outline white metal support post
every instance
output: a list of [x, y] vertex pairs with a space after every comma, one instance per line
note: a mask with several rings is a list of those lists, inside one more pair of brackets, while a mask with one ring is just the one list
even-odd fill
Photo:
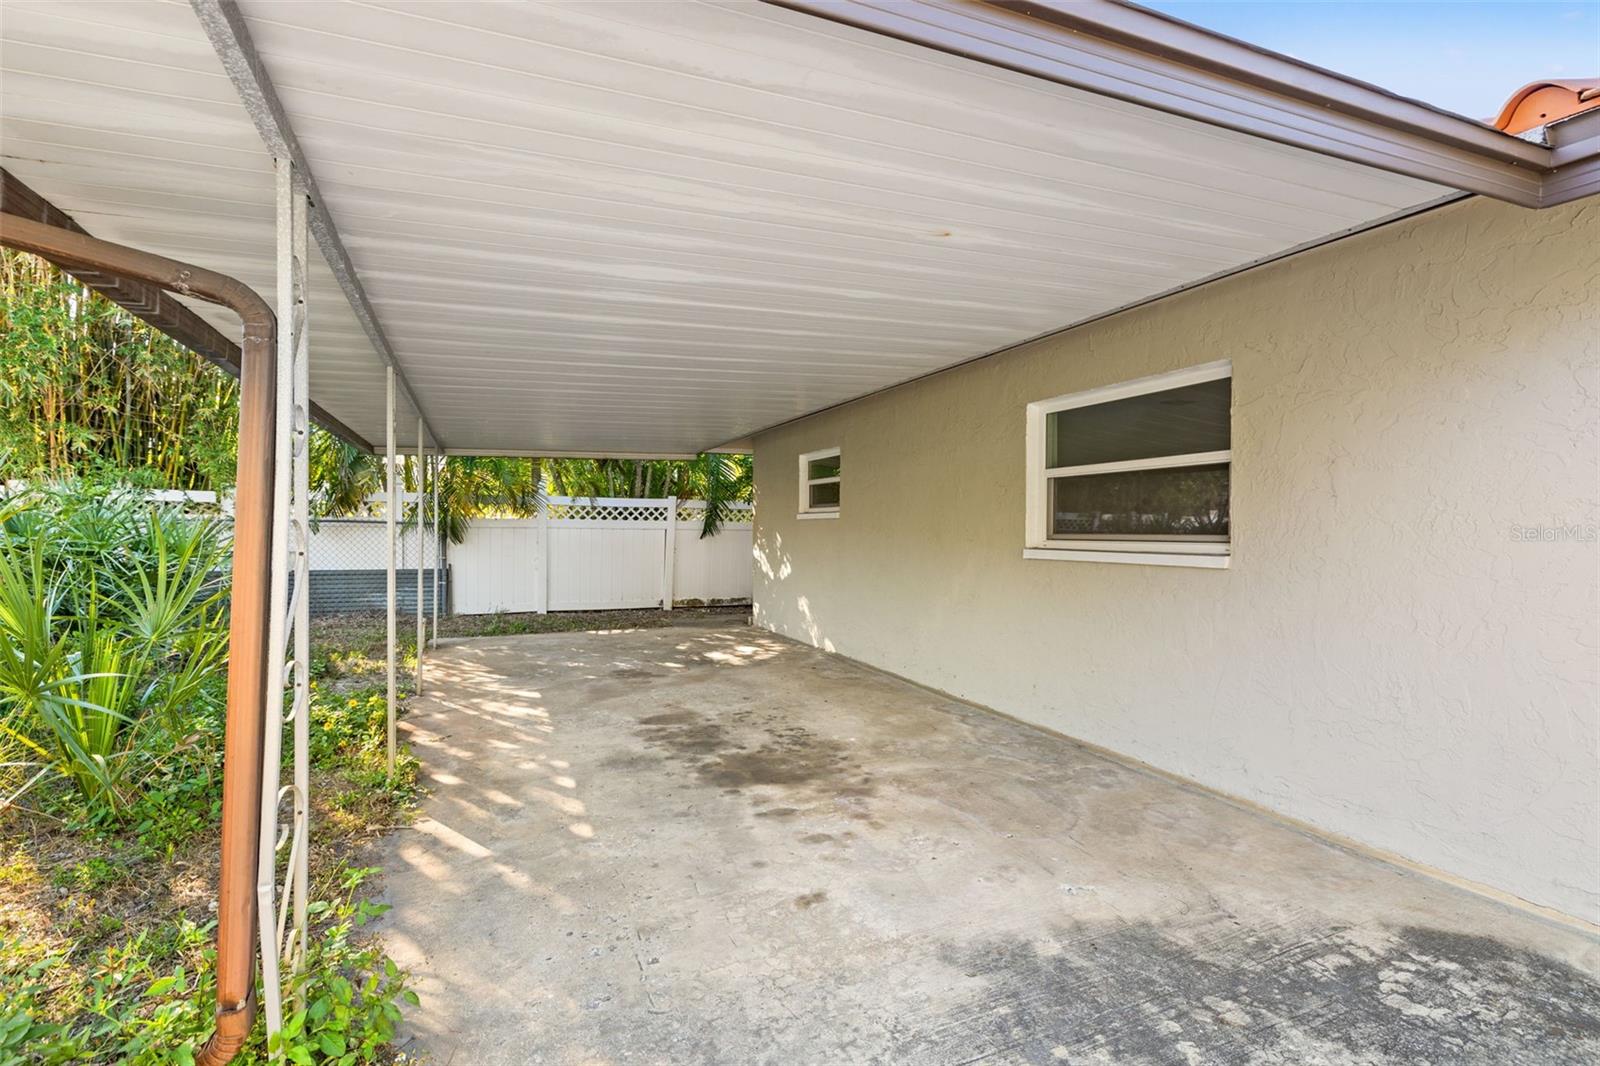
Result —
[[[310, 579], [309, 556], [310, 532], [309, 447], [310, 443], [308, 262], [309, 198], [303, 191], [294, 197], [294, 244], [297, 269], [295, 308], [299, 316], [295, 331], [295, 390], [291, 521], [295, 536], [294, 665], [294, 693], [291, 716], [294, 751], [294, 839], [291, 845], [292, 899], [292, 926], [288, 939], [284, 939], [284, 920], [280, 914], [278, 932], [293, 974], [301, 974], [307, 962], [308, 938], [310, 803], [309, 799], [310, 637]], [[305, 1006], [303, 992], [296, 991], [297, 1009]]]
[[432, 511], [435, 555], [433, 568], [432, 641], [430, 647], [436, 647], [438, 638], [438, 629], [440, 606], [441, 571], [443, 566], [443, 542], [439, 508], [439, 482], [444, 470], [445, 456], [435, 456], [432, 478]]
[[396, 600], [396, 523], [398, 500], [396, 479], [395, 414], [395, 378], [393, 368], [389, 366], [386, 373], [386, 466], [387, 588], [386, 732], [387, 740], [386, 762], [387, 772], [392, 779], [395, 768], [397, 749], [396, 706], [397, 691], [396, 668], [397, 605]]
[[415, 692], [420, 696], [423, 689], [424, 613], [424, 569], [426, 550], [425, 532], [426, 498], [426, 462], [424, 440], [425, 426], [423, 420], [419, 418], [417, 424], [418, 441], [417, 446], [417, 493], [416, 514], [417, 542], [415, 623], [416, 631], [416, 661]]
[[[257, 898], [266, 1029], [269, 1037], [281, 1030], [283, 967], [293, 979], [305, 965], [307, 951], [309, 839], [309, 569], [308, 466], [309, 430], [307, 264], [309, 202], [299, 177], [287, 158], [276, 161], [277, 315], [279, 321], [275, 467], [266, 702]], [[286, 675], [292, 690], [289, 717], [292, 733], [292, 784], [280, 788]], [[280, 904], [277, 889], [277, 856], [286, 844], [288, 849]], [[288, 828], [279, 833], [279, 809], [284, 798], [291, 799], [292, 813]]]
[[664, 528], [665, 534], [663, 556], [662, 597], [662, 609], [667, 612], [673, 609], [676, 530], [678, 500], [675, 495], [667, 499], [667, 504]]

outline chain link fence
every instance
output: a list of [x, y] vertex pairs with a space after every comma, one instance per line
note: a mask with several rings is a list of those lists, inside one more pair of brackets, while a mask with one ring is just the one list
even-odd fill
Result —
[[[388, 523], [382, 518], [314, 518], [309, 545], [310, 592], [309, 609], [313, 615], [387, 610]], [[450, 613], [449, 545], [440, 543], [432, 528], [420, 529], [413, 523], [396, 526], [396, 603], [400, 615], [415, 613], [417, 600], [417, 569], [420, 555], [422, 570], [422, 600], [424, 614], [432, 614], [437, 567], [440, 614]], [[208, 515], [231, 527], [232, 516], [211, 510]], [[194, 508], [196, 513], [208, 513], [202, 508]]]

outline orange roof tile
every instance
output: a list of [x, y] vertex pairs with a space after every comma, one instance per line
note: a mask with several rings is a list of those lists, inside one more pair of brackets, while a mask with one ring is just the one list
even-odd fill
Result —
[[1600, 107], [1600, 78], [1534, 81], [1518, 90], [1509, 98], [1498, 116], [1491, 124], [1496, 128], [1511, 134], [1519, 134], [1595, 107]]

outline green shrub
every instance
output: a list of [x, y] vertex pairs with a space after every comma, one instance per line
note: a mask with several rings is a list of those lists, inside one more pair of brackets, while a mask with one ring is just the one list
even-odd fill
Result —
[[90, 812], [117, 812], [136, 795], [142, 782], [171, 760], [185, 758], [193, 713], [221, 695], [213, 681], [224, 665], [226, 653], [225, 583], [221, 579], [229, 549], [216, 520], [187, 516], [171, 506], [149, 504], [128, 490], [80, 481], [41, 484], [9, 499], [0, 510], [0, 759], [7, 774], [0, 781], [0, 810], [40, 779], [54, 774], [71, 781]]

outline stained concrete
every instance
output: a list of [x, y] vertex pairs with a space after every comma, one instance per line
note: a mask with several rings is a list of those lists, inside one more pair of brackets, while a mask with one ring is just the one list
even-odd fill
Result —
[[1262, 816], [986, 712], [750, 628], [726, 627], [461, 640], [429, 659], [430, 696], [417, 700], [404, 725], [432, 791], [419, 822], [386, 844], [388, 915], [381, 927], [394, 958], [414, 971], [422, 1003], [406, 1015], [409, 1048], [440, 1064], [770, 1063], [1383, 1064], [1589, 1064], [1600, 1061], [1600, 940], [1334, 846]]

